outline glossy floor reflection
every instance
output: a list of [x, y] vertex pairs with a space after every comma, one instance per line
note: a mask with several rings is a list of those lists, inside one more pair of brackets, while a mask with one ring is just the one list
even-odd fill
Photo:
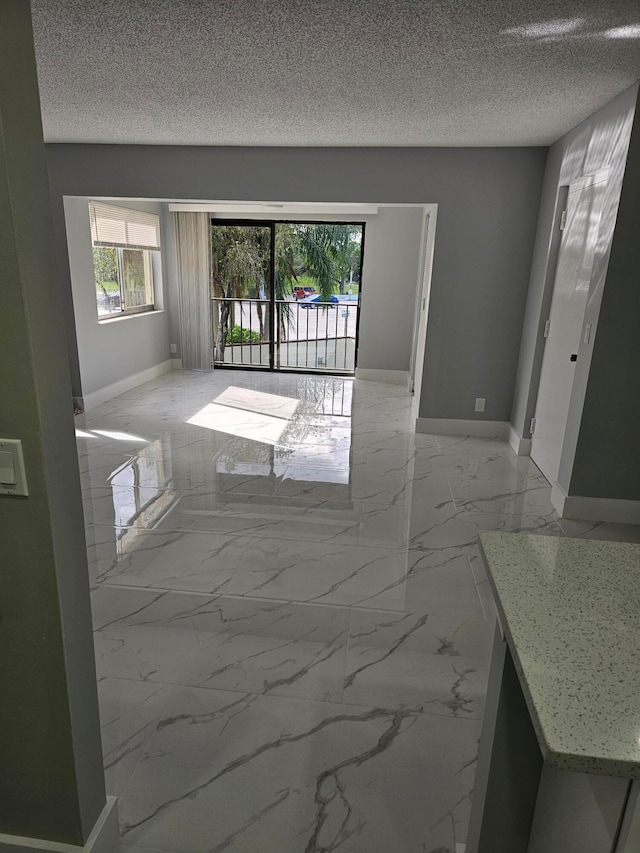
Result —
[[402, 388], [333, 377], [217, 371], [212, 374], [180, 372], [165, 375], [76, 419], [85, 508], [106, 772], [109, 791], [120, 796], [123, 852], [158, 849], [180, 853], [309, 853], [332, 850], [347, 853], [453, 853], [465, 840], [486, 683], [493, 606], [475, 542], [482, 529], [523, 530], [549, 535], [635, 536], [634, 529], [559, 521], [550, 503], [550, 487], [529, 459], [516, 457], [505, 442], [413, 434], [410, 396]]

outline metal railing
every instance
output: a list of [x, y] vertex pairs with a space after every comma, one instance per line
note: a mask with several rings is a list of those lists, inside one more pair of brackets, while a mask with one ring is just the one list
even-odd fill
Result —
[[[286, 299], [276, 300], [273, 304], [266, 300], [254, 299], [212, 298], [214, 343], [214, 363], [222, 365], [273, 367], [277, 369], [299, 369], [307, 371], [353, 373], [355, 366], [356, 339], [359, 305], [358, 301], [338, 298], [329, 302], [298, 301]], [[270, 338], [271, 311], [276, 313], [273, 319], [273, 342]]]
[[223, 364], [270, 367], [270, 344], [269, 335], [271, 304], [269, 300], [255, 299], [212, 298], [212, 316], [214, 364]]

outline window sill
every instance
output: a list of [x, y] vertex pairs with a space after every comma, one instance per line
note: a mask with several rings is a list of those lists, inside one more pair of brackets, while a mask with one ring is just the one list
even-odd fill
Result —
[[136, 312], [128, 314], [122, 314], [121, 316], [98, 318], [99, 325], [105, 325], [115, 323], [142, 317], [148, 317], [152, 315], [163, 314], [165, 313], [164, 309], [153, 309], [153, 310], [141, 312]]

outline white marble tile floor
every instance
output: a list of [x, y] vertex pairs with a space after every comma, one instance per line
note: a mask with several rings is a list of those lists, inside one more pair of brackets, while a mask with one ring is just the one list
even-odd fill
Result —
[[414, 434], [409, 394], [403, 388], [337, 377], [216, 370], [212, 373], [172, 372], [76, 417], [86, 527], [107, 788], [120, 797], [121, 853], [459, 853], [464, 848], [486, 686], [494, 607], [476, 544], [481, 529], [524, 530], [547, 535], [640, 540], [638, 527], [560, 521], [550, 503], [550, 488], [531, 460], [515, 456], [505, 441]]

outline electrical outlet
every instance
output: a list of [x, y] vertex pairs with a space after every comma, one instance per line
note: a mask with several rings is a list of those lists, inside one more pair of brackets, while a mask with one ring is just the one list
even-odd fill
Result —
[[173, 354], [177, 353], [177, 346], [175, 343], [171, 343], [173, 344], [170, 344], [170, 350]]
[[485, 398], [476, 398], [475, 403], [475, 412], [484, 412], [485, 410]]

